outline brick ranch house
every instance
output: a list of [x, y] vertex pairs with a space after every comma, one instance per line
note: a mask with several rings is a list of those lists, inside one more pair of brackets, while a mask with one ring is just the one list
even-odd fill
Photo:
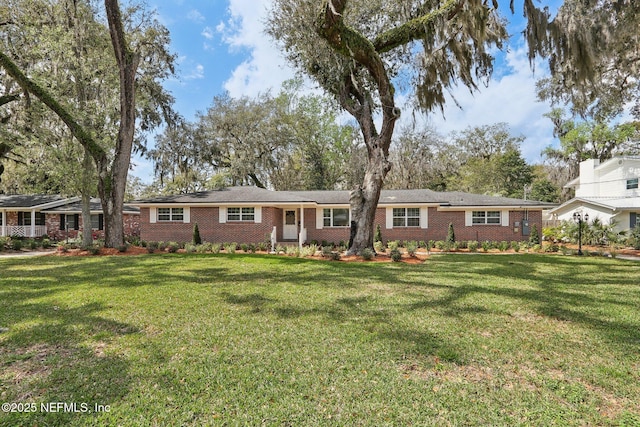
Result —
[[[0, 236], [35, 238], [46, 236], [55, 240], [62, 240], [68, 238], [76, 238], [84, 229], [81, 213], [81, 203], [79, 197], [67, 198], [57, 195], [0, 195]], [[95, 239], [104, 237], [103, 212], [99, 199], [91, 199], [91, 231]], [[139, 235], [140, 216], [138, 207], [124, 206], [124, 223], [125, 235]]]
[[[136, 201], [131, 204], [140, 208], [140, 236], [142, 240], [188, 242], [192, 240], [193, 226], [197, 223], [202, 241], [215, 242], [255, 243], [265, 241], [306, 243], [327, 241], [331, 242], [348, 241], [350, 220], [349, 191], [275, 191], [245, 186], [187, 194], [159, 197]], [[533, 224], [541, 231], [542, 211], [556, 205], [542, 202], [455, 192], [438, 192], [424, 189], [419, 190], [383, 190], [378, 205], [375, 221], [381, 228], [383, 240], [411, 240], [422, 241], [446, 239], [449, 223], [453, 224], [457, 240], [496, 241], [527, 241]]]

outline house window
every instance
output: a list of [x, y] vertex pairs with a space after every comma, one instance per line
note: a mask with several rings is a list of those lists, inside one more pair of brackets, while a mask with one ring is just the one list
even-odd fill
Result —
[[59, 230], [67, 230], [67, 226], [69, 230], [79, 230], [79, 214], [71, 214], [67, 215], [63, 214], [60, 214], [59, 221], [60, 225], [59, 226]]
[[420, 208], [393, 208], [393, 227], [420, 227]]
[[[23, 226], [31, 226], [31, 212], [18, 212], [18, 225]], [[45, 226], [45, 214], [41, 212], [35, 212], [35, 225], [40, 226]]]
[[349, 225], [349, 209], [337, 208], [324, 208], [323, 211], [323, 223], [324, 227], [345, 227]]
[[238, 207], [231, 207], [227, 209], [227, 217], [228, 221], [255, 221], [255, 208], [251, 207], [244, 207], [242, 208]]
[[626, 189], [638, 189], [639, 187], [639, 179], [637, 178], [633, 178], [635, 179], [628, 179], [626, 182]]
[[94, 230], [102, 230], [104, 229], [103, 222], [103, 214], [92, 214], [91, 217], [91, 228]]
[[472, 211], [472, 222], [474, 225], [481, 224], [501, 224], [501, 215], [500, 211]]
[[[158, 221], [183, 221], [184, 217], [184, 208], [158, 208], [157, 213], [157, 217]], [[93, 220], [92, 223], [93, 226]]]

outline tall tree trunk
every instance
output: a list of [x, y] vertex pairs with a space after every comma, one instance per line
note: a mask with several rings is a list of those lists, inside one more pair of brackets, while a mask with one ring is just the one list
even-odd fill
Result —
[[110, 247], [116, 247], [124, 244], [123, 210], [127, 177], [129, 169], [135, 131], [135, 97], [136, 73], [140, 58], [138, 54], [132, 51], [125, 37], [123, 25], [119, 7], [117, 0], [105, 0], [105, 5], [113, 47], [119, 70], [120, 82], [120, 123], [115, 152], [111, 167], [111, 173], [107, 173], [106, 167], [102, 168], [104, 172], [99, 174], [99, 189], [102, 201], [105, 225], [105, 246]]
[[91, 173], [93, 165], [92, 163], [92, 159], [89, 152], [85, 148], [84, 152], [83, 165], [83, 175], [81, 195], [82, 205], [83, 238], [82, 243], [83, 247], [89, 247], [93, 244], [93, 240], [91, 222], [90, 202], [91, 198], [90, 187]]

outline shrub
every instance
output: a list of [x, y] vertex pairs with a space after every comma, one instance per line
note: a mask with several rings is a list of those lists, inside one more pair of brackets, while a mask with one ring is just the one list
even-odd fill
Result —
[[361, 251], [361, 255], [363, 259], [368, 261], [373, 259], [375, 255], [375, 254], [373, 250], [369, 248], [366, 248]]
[[221, 250], [221, 245], [216, 243], [211, 245], [211, 252], [214, 254], [219, 254]]
[[302, 248], [302, 250], [299, 256], [306, 257], [314, 256], [318, 248], [317, 244], [313, 243], [309, 245]]
[[286, 246], [285, 251], [286, 255], [288, 255], [298, 257], [300, 256], [300, 249], [298, 245], [294, 245], [296, 246]]
[[196, 253], [197, 249], [199, 246], [198, 244], [198, 246], [194, 244], [188, 243], [189, 244], [185, 244], [185, 251], [188, 253]]
[[445, 241], [437, 241], [435, 242], [434, 243], [434, 247], [439, 250], [444, 250], [446, 245]]
[[249, 245], [245, 243], [244, 243], [240, 244], [240, 246], [241, 250], [245, 253], [248, 253], [249, 251]]
[[376, 229], [374, 237], [374, 242], [382, 242], [381, 229], [381, 227], [379, 223], [376, 227]]
[[87, 251], [92, 255], [98, 255], [100, 251], [100, 247], [97, 245], [92, 245], [87, 247]]
[[486, 252], [491, 249], [492, 245], [491, 242], [487, 241], [483, 241], [482, 244], [482, 248], [484, 252]]
[[10, 240], [8, 237], [0, 237], [0, 251], [4, 250], [8, 245]]
[[382, 241], [375, 241], [374, 244], [374, 248], [376, 252], [383, 253], [385, 252], [385, 247]]
[[477, 251], [479, 246], [479, 242], [475, 241], [468, 241], [467, 246], [470, 252], [475, 252]]
[[540, 237], [538, 233], [537, 225], [533, 224], [531, 228], [531, 233], [529, 239], [529, 243], [532, 245], [539, 245], [540, 243]]
[[331, 259], [333, 261], [339, 261], [341, 259], [341, 255], [340, 252], [331, 252], [330, 260]]
[[28, 245], [29, 249], [33, 250], [37, 249], [38, 245], [38, 243], [37, 241], [33, 239], [29, 239], [27, 242], [27, 247]]
[[510, 246], [509, 242], [505, 241], [501, 241], [498, 245], [498, 249], [502, 252], [503, 252], [507, 251], [510, 247]]
[[454, 243], [456, 239], [455, 240], [455, 235], [454, 228], [452, 223], [449, 223], [448, 232], [446, 241], [449, 243]]
[[11, 242], [12, 249], [18, 251], [22, 249], [23, 245], [23, 241], [19, 239], [12, 239]]
[[415, 241], [407, 241], [405, 244], [406, 249], [409, 256], [414, 257], [415, 257], [418, 247], [418, 243]]
[[512, 241], [511, 243], [511, 247], [516, 253], [520, 251], [520, 242], [516, 241]]
[[259, 251], [265, 252], [269, 250], [270, 243], [266, 242], [260, 242], [256, 244], [256, 249]]
[[[43, 249], [49, 249], [52, 245], [50, 239], [46, 238], [45, 237], [42, 241], [42, 245]], [[1, 246], [1, 242], [0, 241], [0, 246]], [[1, 247], [0, 248], [1, 251]]]
[[180, 245], [176, 242], [169, 242], [167, 246], [167, 249], [169, 253], [176, 253], [180, 247]]
[[153, 241], [149, 241], [146, 246], [147, 250], [148, 253], [152, 253], [159, 248], [159, 242]]
[[192, 241], [193, 245], [198, 245], [202, 243], [201, 237], [199, 232], [199, 228], [197, 223], [195, 223], [193, 228], [193, 232]]
[[394, 262], [399, 262], [401, 259], [401, 253], [397, 248], [392, 250], [391, 249], [390, 254], [391, 260]]
[[69, 246], [69, 245], [63, 242], [62, 242], [57, 245], [57, 250], [62, 253], [64, 253], [68, 252]]
[[332, 252], [332, 248], [326, 245], [323, 245], [321, 248], [321, 252], [323, 257], [330, 257]]
[[158, 249], [161, 251], [165, 251], [165, 250], [167, 247], [167, 243], [163, 241], [159, 241], [161, 242], [158, 242]]
[[118, 251], [122, 253], [126, 252], [128, 248], [128, 245], [126, 244], [122, 244], [124, 245], [119, 245], [117, 248]]
[[232, 243], [225, 243], [224, 245], [224, 249], [226, 253], [233, 254], [236, 252], [237, 245], [238, 244], [234, 242]]
[[640, 224], [638, 224], [630, 231], [629, 244], [636, 250], [640, 250]]
[[397, 240], [387, 241], [387, 247], [388, 247], [390, 251], [397, 250], [399, 246], [399, 242]]

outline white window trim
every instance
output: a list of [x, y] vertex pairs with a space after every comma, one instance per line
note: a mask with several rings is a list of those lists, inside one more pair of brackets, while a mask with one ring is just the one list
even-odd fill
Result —
[[385, 223], [386, 229], [394, 229], [393, 220], [394, 218], [393, 213], [393, 209], [405, 209], [405, 224], [408, 224], [408, 218], [407, 214], [409, 209], [419, 209], [419, 217], [412, 216], [409, 218], [419, 218], [419, 226], [398, 226], [397, 228], [428, 229], [428, 207], [424, 206], [420, 207], [416, 206], [394, 206], [386, 208], [386, 214]]
[[[494, 210], [474, 210], [472, 211], [467, 211], [468, 215], [467, 221], [467, 225], [476, 226], [488, 226], [505, 225], [505, 211], [506, 213], [506, 222], [508, 226], [508, 211]], [[472, 221], [476, 218], [472, 215], [476, 212], [484, 212], [484, 222], [480, 223]], [[494, 216], [490, 218], [497, 218], [500, 220], [497, 222], [488, 222], [489, 217], [488, 214], [489, 212], [494, 213], [496, 212], [500, 215], [497, 217]]]
[[[320, 214], [320, 219], [319, 223], [322, 227], [320, 228], [346, 228], [350, 226], [351, 218], [351, 212], [350, 208], [346, 207], [335, 206], [333, 207], [324, 207], [317, 210]], [[346, 226], [338, 225], [339, 226], [334, 225], [334, 209], [348, 210], [348, 218]], [[327, 209], [331, 211], [330, 219], [331, 225], [327, 226], [324, 225], [324, 210]], [[318, 219], [316, 224], [318, 226]]]

